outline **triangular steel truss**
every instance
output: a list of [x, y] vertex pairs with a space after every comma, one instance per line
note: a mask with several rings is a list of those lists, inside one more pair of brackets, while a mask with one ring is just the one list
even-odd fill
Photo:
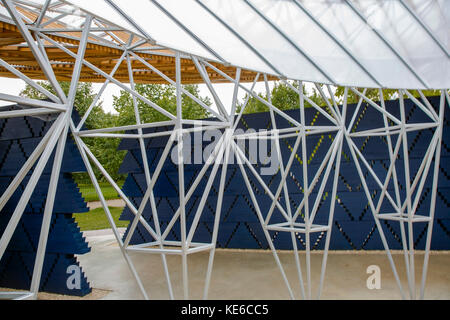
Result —
[[[333, 86], [313, 83], [323, 102], [323, 108], [303, 94], [303, 81], [298, 81], [297, 86], [284, 79], [278, 79], [299, 94], [299, 115], [296, 119], [281, 110], [271, 101], [269, 81], [274, 75], [256, 74], [251, 88], [240, 81], [243, 69], [234, 66], [232, 76], [219, 68], [217, 64], [196, 56], [161, 47], [161, 56], [170, 51], [174, 58], [175, 77], [168, 76], [140, 54], [146, 50], [158, 55], [156, 48], [147, 49], [152, 41], [122, 30], [88, 14], [60, 11], [55, 3], [46, 0], [35, 21], [27, 21], [27, 16], [20, 10], [23, 5], [19, 1], [5, 0], [1, 1], [23, 37], [37, 64], [51, 85], [55, 94], [51, 93], [20, 71], [19, 67], [0, 59], [1, 66], [43, 94], [48, 100], [29, 99], [0, 93], [0, 100], [19, 103], [33, 108], [24, 110], [0, 111], [0, 118], [57, 114], [55, 122], [0, 199], [0, 210], [4, 207], [27, 174], [32, 172], [31, 177], [0, 241], [0, 260], [3, 255], [22, 216], [25, 208], [51, 155], [55, 154], [30, 292], [22, 293], [3, 293], [0, 297], [15, 298], [37, 298], [49, 228], [67, 134], [71, 133], [79, 150], [123, 255], [145, 298], [150, 298], [130, 257], [129, 252], [161, 254], [170, 298], [175, 298], [166, 259], [169, 254], [181, 255], [182, 261], [183, 297], [189, 298], [188, 275], [188, 255], [203, 251], [210, 252], [203, 296], [207, 299], [213, 265], [229, 160], [234, 159], [238, 164], [265, 235], [282, 275], [291, 297], [296, 298], [278, 256], [270, 232], [288, 232], [291, 236], [302, 298], [313, 298], [311, 274], [311, 234], [324, 233], [326, 237], [317, 297], [320, 297], [323, 287], [335, 205], [342, 151], [345, 145], [349, 148], [402, 295], [406, 298], [380, 222], [384, 219], [398, 221], [401, 226], [404, 253], [411, 298], [415, 298], [413, 223], [428, 223], [428, 229], [420, 297], [424, 298], [424, 293], [435, 206], [445, 103], [450, 101], [448, 90], [442, 90], [439, 110], [435, 110], [419, 90], [419, 99], [407, 90], [398, 90], [400, 118], [387, 111], [381, 89], [379, 103], [370, 100], [361, 89], [346, 86], [343, 101], [335, 101]], [[115, 182], [84, 142], [82, 138], [111, 138], [134, 139], [138, 141], [143, 162], [147, 188], [141, 203], [137, 208]], [[84, 124], [109, 84], [114, 84], [132, 95], [136, 124], [126, 126], [91, 130], [84, 129]], [[221, 138], [191, 185], [185, 190], [183, 135], [198, 131], [221, 130]], [[171, 151], [176, 146], [179, 206], [168, 226], [164, 228], [160, 225], [154, 195], [154, 188]], [[171, 113], [135, 91], [135, 76], [141, 72], [149, 72], [176, 87], [177, 103], [176, 115]], [[275, 191], [270, 189], [239, 142], [269, 140], [274, 146], [280, 179]], [[94, 166], [98, 169], [118, 193], [135, 216], [126, 238], [122, 240], [94, 173]], [[104, 84], [84, 116], [77, 125], [72, 120], [76, 89], [85, 68], [104, 78]], [[357, 144], [358, 137], [385, 136], [391, 164], [386, 177], [378, 177], [371, 168]], [[271, 128], [263, 133], [239, 133], [237, 128], [251, 96], [269, 108]], [[409, 132], [434, 129], [434, 135], [417, 174], [412, 181], [409, 170], [407, 141]], [[193, 238], [216, 176], [220, 181], [211, 241], [204, 243], [193, 242]], [[182, 60], [192, 63], [213, 97], [215, 108], [208, 106], [182, 87]], [[46, 49], [51, 48], [74, 60], [70, 89], [67, 96], [60, 87]], [[105, 71], [86, 57], [86, 48], [93, 43], [101, 43], [123, 52], [111, 70]], [[332, 140], [330, 148], [312, 175], [308, 171], [308, 138], [327, 134]], [[384, 127], [359, 132], [352, 130], [363, 100], [383, 116]], [[292, 208], [287, 182], [296, 157], [300, 158], [303, 179], [299, 184], [303, 194], [299, 206]], [[155, 169], [151, 174], [146, 152], [145, 139], [167, 135], [168, 141]], [[188, 97], [213, 116], [216, 120], [199, 121], [182, 119], [182, 96]], [[434, 160], [433, 187], [429, 216], [417, 216], [415, 210]], [[186, 204], [211, 169], [192, 223], [189, 228], [186, 219]], [[234, 85], [232, 104], [228, 107], [221, 100], [211, 78], [213, 74]], [[426, 123], [407, 123], [404, 101], [406, 95], [431, 120]], [[314, 223], [327, 183], [332, 185], [327, 223]], [[249, 171], [273, 203], [266, 213], [260, 208], [248, 173]], [[151, 123], [142, 122], [138, 106], [139, 101], [166, 117], [166, 121]], [[305, 102], [309, 103], [329, 125], [309, 125], [305, 119]], [[140, 222], [155, 241], [130, 245], [131, 238]], [[405, 171], [406, 198], [402, 199], [398, 187], [396, 164], [403, 160]], [[376, 205], [373, 199], [362, 167], [366, 168], [382, 192]], [[306, 285], [299, 258], [297, 242], [303, 236], [306, 244]], [[280, 141], [289, 138], [295, 138], [288, 160], [281, 154]], [[361, 97], [356, 110], [348, 110], [347, 105], [349, 91]], [[126, 65], [129, 86], [114, 78], [121, 65]], [[177, 221], [181, 231], [181, 241], [165, 240]], [[262, 80], [266, 85], [268, 95], [264, 99], [254, 91], [255, 83]], [[73, 14], [77, 16], [79, 28], [62, 23], [62, 18]], [[239, 92], [245, 92], [248, 97], [240, 111], [236, 113]], [[381, 203], [387, 200], [395, 208], [395, 212], [380, 212]], [[74, 51], [68, 42], [67, 33], [73, 33], [79, 44]], [[151, 206], [153, 226], [142, 215], [147, 205]], [[172, 129], [145, 134], [145, 129], [166, 126]], [[282, 222], [271, 222], [275, 211], [282, 216]], [[278, 118], [288, 123], [289, 127], [278, 127]], [[62, 29], [47, 27], [58, 20]], [[134, 69], [136, 62], [146, 67], [144, 71]], [[66, 33], [64, 38], [55, 37], [56, 33]], [[394, 195], [387, 187], [394, 184]], [[53, 16], [45, 14], [52, 8]]]

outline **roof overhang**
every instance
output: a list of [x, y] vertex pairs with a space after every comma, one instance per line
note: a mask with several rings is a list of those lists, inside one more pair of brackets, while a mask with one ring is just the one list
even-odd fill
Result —
[[[441, 89], [450, 87], [449, 26], [450, 1], [440, 0], [370, 0], [358, 1], [336, 0], [190, 0], [133, 0], [132, 6], [127, 2], [115, 0], [73, 0], [53, 1], [48, 7], [45, 0], [12, 0], [29, 25], [41, 20], [37, 31], [64, 44], [72, 51], [77, 49], [81, 17], [87, 14], [94, 15], [97, 30], [92, 30], [86, 58], [106, 72], [111, 71], [123, 52], [124, 45], [135, 46], [132, 50], [174, 79], [174, 51], [182, 52], [186, 58], [182, 62], [183, 83], [202, 83], [202, 79], [189, 57], [193, 55], [206, 59], [231, 76], [235, 75], [235, 67], [243, 68], [241, 81], [253, 81], [257, 72], [272, 75], [271, 79], [280, 78], [348, 86], [417, 89]], [[33, 78], [44, 78], [18, 31], [5, 12], [3, 14], [0, 37], [0, 58], [12, 64], [20, 64], [21, 71]], [[58, 79], [69, 81], [74, 60], [49, 44], [46, 49]], [[148, 71], [137, 59], [133, 64], [136, 82], [165, 83], [159, 76]], [[81, 81], [103, 81], [101, 77], [86, 68], [82, 72]], [[117, 80], [128, 82], [126, 63], [117, 70]], [[209, 69], [212, 82], [223, 82], [223, 77]], [[12, 76], [5, 70], [0, 68], [0, 76]]]

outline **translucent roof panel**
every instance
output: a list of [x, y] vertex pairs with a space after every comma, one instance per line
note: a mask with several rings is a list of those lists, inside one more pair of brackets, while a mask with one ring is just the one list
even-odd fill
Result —
[[450, 87], [449, 62], [449, 27], [450, 1], [446, 0], [233, 0], [136, 0], [132, 1], [106, 0], [71, 0], [65, 1], [127, 30], [148, 38], [163, 46], [209, 59], [226, 63], [287, 78], [362, 87], [381, 87], [417, 89]]
[[431, 30], [433, 34], [441, 44], [449, 45], [448, 40], [449, 35], [448, 30], [449, 27], [448, 24], [450, 20], [450, 7], [447, 0], [430, 0], [426, 1], [420, 0], [409, 0], [408, 2], [420, 20], [424, 22], [424, 25], [428, 27]]
[[101, 17], [102, 19], [131, 32], [144, 36], [118, 12], [103, 0], [88, 0], [90, 1], [82, 0], [72, 0], [64, 2], [70, 3], [97, 17]]
[[[359, 7], [372, 23], [373, 27], [383, 34], [386, 39], [401, 56], [405, 57], [405, 61], [409, 66], [411, 73], [422, 81], [425, 86], [434, 87], [445, 81], [444, 77], [448, 77], [448, 71], [440, 68], [448, 66], [447, 62], [448, 58], [441, 54], [439, 46], [421, 25], [416, 21], [415, 17], [409, 13], [407, 8], [398, 2], [382, 2], [375, 0], [358, 1]], [[436, 73], [437, 69], [441, 72]]]
[[[344, 85], [351, 79], [358, 78], [364, 86], [376, 86], [377, 84], [365, 70], [353, 59], [351, 54], [347, 53], [338, 42], [333, 40], [333, 36], [316, 23], [317, 19], [309, 15], [309, 12], [302, 6], [292, 1], [282, 1], [253, 0], [248, 1], [259, 11], [278, 26], [281, 32], [285, 33], [296, 45], [304, 50], [306, 54], [314, 58], [316, 63], [334, 77], [333, 81]], [[342, 65], [353, 66], [350, 68], [342, 68]]]
[[[201, 39], [209, 39], [217, 53], [221, 57], [227, 57], [228, 62], [236, 66], [241, 66], [252, 70], [256, 70], [268, 73], [274, 72], [270, 67], [247, 46], [243, 46], [241, 40], [227, 29], [224, 25], [210, 14], [194, 0], [186, 0], [182, 1], [176, 0], [170, 0], [163, 3], [163, 7], [171, 13], [175, 18], [181, 22], [194, 34]], [[199, 15], [192, 14], [188, 14], [192, 10]], [[201, 15], [201, 19], [197, 18]], [[220, 41], [216, 40], [220, 37]]]
[[113, 2], [137, 24], [160, 45], [166, 46], [175, 49], [207, 58], [211, 59], [215, 59], [214, 55], [202, 46], [203, 45], [194, 39], [163, 12], [149, 0], [118, 1], [114, 0]]

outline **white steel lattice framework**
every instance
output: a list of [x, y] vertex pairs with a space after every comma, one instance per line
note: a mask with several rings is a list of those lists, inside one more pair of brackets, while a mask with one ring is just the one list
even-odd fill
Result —
[[[65, 142], [69, 133], [73, 136], [104, 209], [122, 253], [145, 298], [149, 298], [130, 257], [129, 252], [159, 254], [162, 259], [170, 298], [175, 298], [166, 259], [169, 254], [181, 255], [182, 262], [183, 298], [189, 298], [188, 275], [188, 255], [203, 251], [210, 253], [203, 297], [207, 299], [212, 270], [228, 165], [228, 161], [236, 159], [267, 240], [291, 297], [295, 296], [268, 231], [287, 232], [291, 237], [302, 299], [313, 298], [310, 256], [312, 234], [325, 232], [326, 238], [317, 296], [321, 296], [329, 247], [342, 151], [345, 144], [349, 148], [402, 296], [406, 297], [380, 222], [384, 219], [398, 221], [400, 225], [410, 298], [416, 298], [413, 223], [426, 222], [428, 226], [424, 265], [419, 296], [424, 298], [424, 293], [433, 224], [445, 103], [450, 101], [447, 85], [448, 53], [446, 47], [405, 1], [398, 1], [429, 37], [444, 59], [442, 86], [428, 84], [429, 78], [408, 61], [377, 28], [372, 28], [374, 35], [398, 61], [396, 70], [409, 79], [421, 98], [417, 98], [407, 89], [398, 89], [400, 117], [395, 116], [386, 110], [381, 88], [378, 103], [368, 98], [360, 87], [387, 87], [388, 73], [382, 81], [343, 43], [324, 26], [303, 1], [291, 1], [293, 5], [310, 19], [365, 75], [364, 81], [336, 81], [336, 74], [332, 74], [273, 21], [257, 1], [239, 1], [267, 25], [314, 69], [303, 76], [287, 76], [277, 66], [232, 26], [203, 1], [195, 1], [197, 6], [211, 15], [265, 66], [260, 68], [254, 64], [230, 63], [232, 55], [224, 59], [215, 48], [204, 41], [160, 1], [147, 1], [196, 43], [192, 50], [159, 45], [149, 33], [114, 1], [89, 1], [121, 15], [104, 19], [96, 11], [99, 7], [84, 6], [76, 1], [24, 1], [2, 0], [2, 21], [14, 24], [23, 38], [23, 46], [30, 50], [40, 72], [39, 76], [28, 75], [24, 66], [0, 59], [1, 66], [13, 76], [21, 79], [47, 97], [49, 101], [37, 100], [0, 93], [0, 100], [19, 103], [33, 108], [24, 110], [0, 111], [0, 118], [56, 114], [55, 122], [0, 199], [0, 211], [33, 167], [31, 177], [0, 240], [0, 259], [4, 253], [23, 214], [24, 210], [51, 155], [55, 154], [30, 292], [2, 293], [2, 297], [19, 299], [36, 298], [39, 284]], [[140, 206], [136, 208], [82, 140], [88, 138], [138, 139], [144, 165], [147, 188]], [[85, 130], [83, 126], [108, 84], [115, 84], [132, 95], [136, 124], [130, 126]], [[179, 207], [169, 224], [163, 229], [159, 222], [154, 193], [154, 189], [170, 151], [177, 145]], [[185, 190], [183, 155], [183, 134], [205, 131], [222, 130], [223, 135], [193, 183]], [[279, 185], [272, 191], [249, 158], [241, 141], [272, 140], [278, 163]], [[135, 78], [142, 72], [159, 76], [161, 81], [175, 86], [177, 95], [177, 112], [172, 114], [135, 91]], [[126, 239], [122, 240], [93, 171], [96, 166], [118, 193], [135, 216]], [[270, 109], [271, 129], [261, 134], [251, 133], [241, 134], [236, 129], [250, 97], [255, 98]], [[73, 122], [72, 114], [77, 86], [86, 70], [104, 83], [92, 105], [78, 125]], [[386, 136], [390, 165], [385, 177], [379, 177], [371, 168], [358, 144], [362, 137]], [[215, 177], [221, 177], [211, 242], [199, 243], [192, 241]], [[278, 79], [299, 93], [299, 118], [292, 117], [273, 104], [270, 95], [269, 80]], [[433, 129], [434, 135], [413, 180], [409, 169], [408, 132]], [[216, 108], [212, 108], [182, 88], [185, 63], [191, 64], [212, 95]], [[309, 176], [307, 157], [308, 137], [329, 134], [334, 141], [313, 176]], [[385, 126], [360, 132], [351, 130], [363, 101], [380, 113]], [[104, 70], [90, 60], [86, 53], [91, 45], [103, 45], [122, 52], [120, 58], [114, 61], [112, 69]], [[287, 183], [296, 154], [301, 160], [303, 179], [300, 183], [303, 196], [298, 207], [292, 207]], [[144, 140], [159, 136], [170, 137], [154, 171], [150, 173]], [[182, 116], [182, 96], [188, 96], [217, 119], [205, 121], [185, 120]], [[188, 229], [186, 219], [186, 205], [204, 178], [207, 169], [211, 170], [193, 221]], [[429, 217], [415, 215], [424, 184], [432, 170], [433, 188]], [[54, 66], [65, 59], [70, 59], [72, 72], [69, 94], [65, 94], [58, 82], [59, 74]], [[406, 95], [431, 121], [424, 123], [407, 123], [403, 101]], [[327, 182], [333, 186], [327, 223], [314, 223]], [[171, 57], [176, 71], [172, 77], [153, 65], [151, 60], [143, 57], [143, 53]], [[138, 100], [167, 117], [167, 122], [144, 123], [139, 115]], [[303, 94], [303, 80], [311, 80], [310, 74], [320, 74], [318, 81], [312, 81], [322, 100], [323, 108]], [[234, 85], [232, 104], [226, 107], [217, 92], [214, 82], [227, 82]], [[305, 102], [309, 103], [329, 124], [325, 126], [311, 126], [305, 120]], [[155, 241], [131, 246], [130, 240], [140, 222]], [[439, 111], [434, 109], [420, 90], [427, 88], [442, 89]], [[297, 245], [299, 234], [304, 237], [306, 244], [306, 276], [303, 276]], [[342, 1], [364, 27], [372, 24], [351, 1]], [[254, 190], [260, 187], [273, 203], [266, 213], [259, 205]], [[283, 158], [279, 141], [286, 138], [296, 138], [289, 159]], [[363, 171], [365, 166], [381, 191], [376, 204]], [[406, 193], [399, 192], [397, 164], [403, 160]], [[165, 238], [178, 221], [181, 229], [181, 241], [169, 241]], [[251, 88], [245, 84], [241, 75], [246, 69], [257, 70]], [[268, 99], [264, 99], [253, 90], [257, 81], [265, 81]], [[334, 85], [346, 85], [343, 100], [339, 105], [333, 94]], [[360, 97], [356, 110], [347, 110], [349, 91]], [[56, 95], [41, 87], [34, 79], [43, 76], [53, 88]], [[145, 134], [144, 129], [173, 125], [174, 130]], [[249, 94], [244, 107], [236, 114], [239, 92]], [[114, 77], [125, 64], [129, 86]], [[154, 226], [143, 218], [142, 213], [148, 204], [152, 209]], [[382, 201], [389, 201], [394, 212], [380, 212]], [[276, 209], [282, 215], [283, 223], [270, 222]], [[290, 127], [277, 129], [277, 117], [289, 123]], [[50, 50], [58, 50], [60, 61], [50, 58]], [[232, 69], [233, 76], [221, 69], [218, 62]], [[251, 182], [250, 173], [260, 183], [257, 188]], [[388, 189], [390, 183], [395, 187], [393, 196]], [[132, 68], [138, 62], [145, 70]], [[82, 10], [75, 9], [72, 3], [79, 4]], [[74, 40], [78, 41], [76, 48], [69, 42]], [[298, 86], [287, 80], [296, 79]], [[134, 134], [122, 132], [136, 129]]]

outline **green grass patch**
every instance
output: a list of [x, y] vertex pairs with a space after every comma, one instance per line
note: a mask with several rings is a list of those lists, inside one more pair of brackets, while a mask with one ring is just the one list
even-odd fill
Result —
[[[78, 186], [82, 195], [82, 196], [86, 202], [99, 201], [99, 197], [98, 196], [93, 185], [91, 184], [78, 184]], [[115, 190], [109, 183], [105, 182], [100, 182], [99, 184], [103, 194], [106, 200], [110, 200], [117, 199], [120, 198]], [[122, 188], [124, 181], [120, 181], [122, 182], [118, 182], [118, 186]]]
[[[111, 228], [103, 208], [97, 208], [89, 212], [83, 213], [77, 213], [73, 214], [76, 221], [82, 232], [83, 231], [109, 229]], [[120, 216], [124, 208], [113, 207], [109, 207], [112, 216], [117, 227], [127, 227], [130, 221], [119, 221]]]

